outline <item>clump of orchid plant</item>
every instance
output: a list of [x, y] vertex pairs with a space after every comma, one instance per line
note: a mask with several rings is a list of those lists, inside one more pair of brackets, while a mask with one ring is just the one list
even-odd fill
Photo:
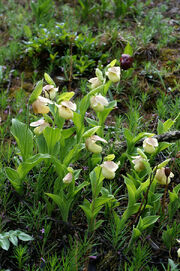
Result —
[[[43, 84], [43, 80], [38, 82], [31, 96], [29, 101], [32, 106], [34, 114], [39, 114], [44, 115], [40, 119], [31, 123], [29, 127], [35, 127], [34, 133], [37, 138], [38, 149], [48, 153], [49, 163], [53, 163], [59, 177], [59, 187], [57, 190], [57, 183], [54, 189], [53, 193], [46, 193], [59, 207], [63, 220], [68, 222], [68, 214], [74, 203], [76, 193], [89, 184], [86, 182], [76, 185], [77, 175], [74, 170], [70, 169], [69, 165], [76, 161], [80, 152], [85, 148], [89, 151], [89, 156], [99, 155], [99, 163], [101, 160], [101, 154], [103, 150], [102, 146], [96, 142], [107, 143], [103, 135], [103, 126], [108, 115], [117, 103], [114, 100], [109, 102], [106, 96], [110, 84], [117, 83], [120, 79], [120, 67], [115, 66], [117, 60], [113, 60], [102, 72], [98, 67], [95, 71], [96, 77], [89, 79], [90, 91], [82, 100], [78, 106], [71, 100], [75, 92], [68, 92], [60, 93], [53, 80], [49, 75], [45, 73], [44, 77], [47, 83], [44, 87]], [[113, 179], [115, 175], [118, 165], [112, 161], [104, 161], [98, 168], [102, 178]], [[84, 121], [85, 114], [89, 106], [96, 112], [97, 126], [93, 127], [86, 127]], [[72, 127], [68, 128], [68, 129], [64, 127], [65, 122], [70, 120]], [[67, 204], [61, 200], [67, 197], [68, 197]], [[41, 154], [41, 159], [43, 159], [43, 155]], [[41, 162], [40, 158], [37, 162]]]
[[[77, 105], [72, 100], [74, 93], [69, 91], [61, 93], [52, 78], [47, 73], [44, 76], [46, 82], [45, 86], [43, 80], [39, 81], [30, 97], [29, 102], [32, 106], [34, 114], [34, 121], [30, 123], [30, 127], [34, 127], [34, 134], [25, 124], [21, 123], [17, 120], [13, 121], [12, 132], [17, 141], [22, 161], [16, 170], [9, 167], [5, 170], [8, 178], [18, 193], [23, 194], [23, 182], [29, 171], [43, 161], [49, 166], [52, 165], [53, 175], [55, 179], [51, 187], [51, 191], [44, 194], [58, 205], [63, 221], [69, 222], [69, 213], [75, 204], [78, 193], [91, 185], [92, 199], [85, 200], [80, 206], [86, 215], [88, 224], [88, 232], [93, 233], [103, 222], [103, 220], [98, 220], [98, 215], [102, 208], [110, 205], [116, 200], [112, 194], [113, 193], [103, 186], [103, 183], [116, 177], [119, 165], [123, 166], [126, 159], [129, 159], [132, 166], [132, 175], [123, 176], [127, 187], [128, 197], [128, 205], [120, 219], [119, 230], [124, 228], [128, 220], [132, 215], [136, 216], [137, 227], [134, 228], [132, 235], [132, 240], [136, 239], [146, 227], [156, 222], [158, 218], [153, 206], [154, 202], [153, 196], [155, 192], [156, 183], [162, 184], [167, 186], [174, 174], [171, 171], [167, 177], [166, 162], [159, 166], [152, 168], [151, 163], [151, 159], [159, 150], [159, 144], [153, 134], [143, 132], [135, 137], [128, 129], [124, 129], [124, 134], [127, 144], [127, 151], [121, 155], [118, 162], [113, 161], [115, 157], [113, 155], [109, 155], [103, 159], [106, 149], [101, 146], [108, 143], [104, 134], [104, 125], [107, 117], [116, 105], [116, 101], [112, 101], [111, 97], [107, 98], [108, 89], [113, 83], [117, 84], [120, 80], [121, 72], [120, 66], [116, 65], [118, 61], [114, 60], [101, 71], [98, 67], [95, 71], [96, 76], [90, 79], [89, 91]], [[73, 164], [84, 155], [90, 170], [89, 179], [83, 181], [80, 175], [82, 169], [73, 169]], [[136, 148], [136, 144], [139, 139], [144, 139], [142, 148]], [[87, 118], [86, 113], [90, 106], [91, 114], [94, 114], [93, 119]], [[148, 213], [148, 224], [146, 226], [146, 214]], [[33, 150], [39, 152], [34, 155]], [[40, 119], [37, 119], [37, 115], [40, 115]], [[146, 156], [145, 153], [153, 155]], [[151, 210], [154, 212], [151, 216]]]

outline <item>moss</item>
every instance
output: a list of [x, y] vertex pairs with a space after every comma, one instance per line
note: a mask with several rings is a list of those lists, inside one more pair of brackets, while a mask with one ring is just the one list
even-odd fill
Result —
[[165, 48], [164, 48], [160, 50], [160, 59], [163, 61], [167, 61], [171, 60], [172, 61], [176, 61], [178, 53], [179, 53], [177, 49]]

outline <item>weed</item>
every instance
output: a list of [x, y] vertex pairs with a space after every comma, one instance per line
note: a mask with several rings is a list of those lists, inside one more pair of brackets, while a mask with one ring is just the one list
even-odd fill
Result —
[[135, 6], [132, 4], [136, 3], [136, 0], [129, 0], [121, 1], [115, 0], [113, 1], [114, 3], [114, 12], [116, 17], [120, 17], [121, 15], [123, 18], [126, 14], [127, 16], [128, 10], [131, 8]]
[[150, 262], [152, 253], [150, 247], [147, 245], [142, 246], [140, 242], [139, 241], [136, 248], [135, 245], [132, 249], [132, 252], [133, 256], [130, 260], [131, 264], [128, 270], [135, 271], [135, 270], [139, 270], [143, 267], [147, 265], [148, 262]]
[[52, 20], [54, 12], [54, 4], [52, 0], [38, 0], [37, 2], [31, 1], [31, 7], [34, 17], [35, 15], [36, 24], [38, 25], [42, 24], [46, 25], [48, 24], [50, 20]]
[[22, 269], [29, 258], [28, 252], [27, 249], [28, 249], [27, 246], [24, 246], [24, 247], [21, 245], [20, 245], [14, 249], [14, 257], [16, 260], [18, 265], [18, 269], [21, 270], [22, 270]]

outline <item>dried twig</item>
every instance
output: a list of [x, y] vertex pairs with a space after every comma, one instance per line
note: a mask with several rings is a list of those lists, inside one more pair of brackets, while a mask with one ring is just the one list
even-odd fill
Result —
[[13, 77], [13, 75], [14, 69], [12, 69], [9, 74], [9, 80], [7, 88], [7, 94], [9, 94], [10, 89]]

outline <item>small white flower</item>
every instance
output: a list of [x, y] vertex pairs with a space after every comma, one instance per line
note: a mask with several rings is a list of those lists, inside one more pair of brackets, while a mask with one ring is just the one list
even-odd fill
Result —
[[155, 152], [155, 148], [158, 147], [158, 142], [156, 138], [148, 137], [150, 138], [146, 138], [143, 142], [143, 147], [145, 152], [151, 154]]
[[58, 88], [56, 88], [52, 85], [47, 85], [43, 87], [43, 91], [45, 95], [46, 98], [49, 98], [53, 100], [55, 97], [58, 90]]
[[72, 119], [73, 117], [73, 111], [76, 111], [76, 104], [71, 102], [72, 101], [64, 101], [59, 105], [58, 106], [59, 116], [67, 120]]
[[38, 96], [37, 100], [32, 103], [32, 107], [35, 114], [38, 113], [42, 114], [46, 114], [50, 111], [48, 105], [48, 104], [52, 104], [52, 101], [48, 99], [41, 96]]
[[68, 184], [72, 182], [73, 175], [71, 175], [73, 174], [69, 172], [68, 175], [67, 173], [63, 179], [63, 183]]
[[132, 157], [136, 159], [132, 160], [132, 161], [134, 165], [134, 169], [138, 172], [139, 172], [145, 169], [145, 165], [144, 162], [145, 160], [142, 156], [138, 155], [140, 156], [136, 156]]
[[177, 254], [180, 259], [180, 247], [177, 251]]
[[166, 180], [167, 180], [167, 184], [169, 184], [171, 180], [171, 178], [175, 177], [173, 176], [175, 175], [171, 172], [169, 176], [168, 177], [168, 181], [167, 178], [167, 177], [165, 173], [165, 169], [164, 167], [162, 168], [157, 170], [156, 173], [155, 177], [159, 184], [164, 185], [166, 185]]
[[94, 89], [102, 85], [102, 81], [100, 81], [98, 77], [93, 77], [95, 78], [91, 78], [91, 79], [87, 81], [91, 83], [91, 88]]
[[113, 179], [115, 176], [115, 172], [118, 168], [118, 165], [112, 161], [106, 161], [101, 165], [102, 169], [102, 174], [105, 178], [109, 179]]
[[30, 123], [31, 128], [32, 127], [37, 127], [34, 129], [34, 133], [37, 135], [41, 134], [46, 127], [51, 125], [48, 124], [50, 123], [48, 123], [43, 119], [41, 119], [35, 122]]
[[90, 102], [91, 108], [95, 110], [97, 112], [102, 112], [104, 110], [104, 106], [108, 106], [108, 104], [109, 104], [107, 99], [100, 94], [92, 97], [91, 96]]
[[110, 81], [111, 81], [115, 83], [119, 81], [120, 81], [120, 67], [111, 67], [107, 70], [106, 74]]
[[87, 138], [85, 143], [86, 147], [90, 152], [97, 153], [101, 153], [102, 151], [102, 147], [100, 145], [96, 144], [96, 141], [100, 141], [106, 143], [107, 143], [107, 141], [100, 137], [96, 135], [92, 135], [91, 137]]

